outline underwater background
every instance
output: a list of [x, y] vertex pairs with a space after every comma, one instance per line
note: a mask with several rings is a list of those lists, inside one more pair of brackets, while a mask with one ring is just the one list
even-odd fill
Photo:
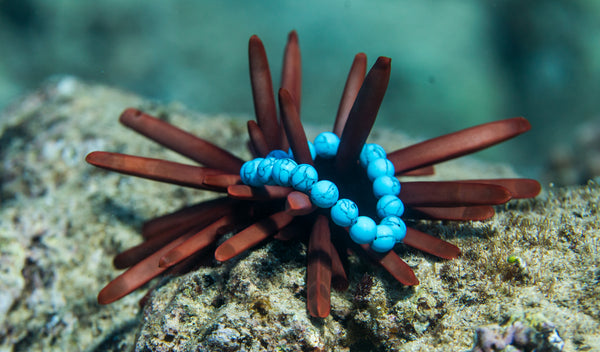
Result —
[[[172, 1], [109, 0], [100, 2], [23, 0], [0, 0], [0, 109], [54, 75], [74, 75], [87, 81], [125, 88], [161, 102], [179, 101], [196, 110], [210, 114], [221, 113], [246, 119], [253, 114], [247, 59], [247, 39], [256, 33], [265, 41], [275, 83], [279, 81], [280, 59], [287, 33], [294, 28], [298, 31], [303, 58], [303, 120], [317, 124], [333, 120], [346, 76], [354, 55], [362, 51], [368, 55], [370, 67], [378, 55], [392, 57], [392, 77], [375, 127], [406, 131], [417, 138], [429, 138], [485, 122], [522, 115], [532, 122], [532, 131], [526, 136], [478, 154], [482, 158], [512, 162], [526, 176], [546, 176], [546, 180], [561, 183], [583, 183], [600, 169], [598, 161], [574, 161], [586, 150], [598, 147], [600, 104], [600, 2], [594, 0], [496, 1], [463, 0], [445, 1], [372, 1], [362, 0], [249, 2], [240, 0], [220, 1]], [[592, 163], [582, 174], [561, 180], [551, 169], [583, 164]]]
[[[0, 352], [41, 351], [322, 351], [471, 352], [513, 350], [555, 352], [600, 351], [600, 5], [598, 0], [485, 0], [447, 0], [159, 1], [0, 0]], [[99, 170], [84, 161], [91, 151], [105, 151], [189, 163], [185, 157], [161, 147], [119, 124], [119, 116], [126, 107], [138, 108], [248, 160], [246, 121], [254, 116], [248, 70], [248, 38], [256, 33], [266, 45], [275, 87], [279, 86], [282, 53], [289, 31], [298, 31], [303, 62], [302, 120], [309, 138], [331, 127], [354, 54], [365, 51], [370, 68], [379, 55], [392, 57], [391, 79], [370, 140], [390, 151], [430, 138], [493, 121], [524, 115], [531, 123], [532, 131], [482, 152], [436, 165], [434, 180], [455, 180], [530, 177], [540, 181], [542, 194], [494, 207], [495, 216], [487, 221], [406, 221], [423, 234], [428, 246], [440, 239], [460, 248], [462, 255], [450, 261], [400, 243], [394, 250], [419, 280], [419, 285], [404, 286], [382, 268], [354, 252], [345, 258], [349, 288], [330, 291], [330, 316], [314, 320], [307, 311], [307, 264], [312, 256], [307, 232], [300, 240], [268, 241], [227, 262], [217, 263], [212, 248], [192, 260], [189, 274], [170, 272], [113, 303], [100, 305], [97, 294], [120, 273], [112, 259], [146, 242], [143, 229], [160, 217], [211, 198], [215, 194]]]

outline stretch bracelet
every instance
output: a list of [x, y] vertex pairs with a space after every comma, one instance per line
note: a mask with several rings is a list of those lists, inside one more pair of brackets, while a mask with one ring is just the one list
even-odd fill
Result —
[[[382, 147], [376, 144], [365, 144], [360, 154], [360, 164], [366, 171], [368, 177], [372, 182], [373, 194], [378, 199], [376, 209], [378, 217], [382, 220], [378, 224], [371, 218], [367, 216], [360, 216], [357, 204], [352, 200], [345, 198], [339, 199], [339, 190], [336, 184], [328, 180], [319, 180], [318, 171], [310, 164], [296, 164], [291, 149], [287, 152], [280, 150], [273, 150], [264, 158], [256, 158], [244, 163], [240, 171], [241, 180], [244, 184], [257, 187], [272, 185], [291, 187], [308, 195], [315, 206], [322, 208], [331, 208], [330, 213], [332, 221], [341, 227], [349, 227], [349, 234], [353, 241], [359, 244], [369, 244], [374, 251], [381, 252], [386, 252], [393, 248], [396, 243], [402, 242], [406, 234], [406, 226], [400, 218], [404, 211], [404, 205], [398, 197], [400, 190], [400, 182], [394, 177], [395, 171], [393, 164], [387, 159], [385, 151]], [[339, 144], [339, 138], [336, 134], [329, 132], [323, 132], [315, 138], [314, 143], [308, 142], [313, 161], [317, 156], [326, 159], [331, 159], [335, 157]]]

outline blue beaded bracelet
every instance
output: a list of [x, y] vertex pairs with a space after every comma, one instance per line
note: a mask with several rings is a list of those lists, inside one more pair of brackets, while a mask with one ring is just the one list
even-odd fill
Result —
[[[268, 185], [276, 185], [293, 188], [309, 195], [312, 203], [321, 208], [331, 208], [330, 213], [332, 221], [341, 227], [349, 227], [349, 233], [352, 240], [359, 244], [369, 244], [374, 251], [381, 252], [386, 252], [392, 249], [396, 243], [402, 242], [406, 234], [406, 225], [400, 218], [404, 211], [404, 206], [401, 200], [397, 197], [401, 187], [399, 182], [394, 176], [395, 172], [393, 164], [388, 160], [384, 149], [376, 144], [365, 144], [360, 154], [359, 160], [361, 165], [366, 171], [368, 178], [372, 181], [373, 193], [377, 199], [377, 215], [381, 220], [379, 224], [369, 217], [365, 216], [360, 216], [357, 204], [348, 198], [339, 199], [339, 190], [336, 184], [328, 180], [319, 180], [317, 170], [310, 164], [296, 164], [291, 151], [273, 150], [264, 158], [257, 158], [244, 163], [240, 171], [241, 180], [244, 184], [257, 187]], [[316, 137], [313, 143], [309, 142], [312, 158], [318, 157], [328, 159], [335, 157], [339, 144], [339, 137], [332, 132], [323, 132]]]

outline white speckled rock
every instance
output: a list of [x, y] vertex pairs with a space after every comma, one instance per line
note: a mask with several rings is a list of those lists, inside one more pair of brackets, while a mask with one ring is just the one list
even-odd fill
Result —
[[[598, 203], [600, 188], [596, 184], [570, 189], [551, 189], [539, 199], [512, 203], [499, 209], [494, 221], [462, 224], [442, 222], [415, 225], [460, 246], [464, 255], [453, 261], [444, 261], [410, 250], [399, 249], [399, 253], [413, 269], [422, 284], [414, 288], [405, 288], [367, 260], [349, 256], [350, 290], [332, 293], [332, 314], [323, 320], [310, 318], [305, 310], [305, 245], [297, 242], [272, 242], [223, 264], [202, 267], [186, 275], [156, 281], [157, 287], [141, 314], [137, 302], [144, 294], [143, 289], [108, 306], [96, 304], [97, 291], [119, 273], [112, 267], [112, 256], [142, 240], [138, 233], [141, 222], [210, 196], [206, 193], [102, 171], [84, 163], [83, 158], [91, 150], [106, 150], [185, 162], [189, 161], [161, 148], [117, 124], [119, 113], [127, 106], [143, 109], [220, 145], [246, 159], [244, 122], [222, 117], [207, 117], [176, 106], [159, 106], [118, 90], [86, 84], [68, 77], [50, 83], [9, 107], [0, 117], [0, 201], [0, 351], [42, 351], [55, 350], [118, 351], [136, 349], [140, 351], [254, 351], [337, 350], [436, 351], [465, 350], [473, 346], [475, 327], [501, 323], [511, 317], [540, 312], [552, 323], [565, 341], [564, 351], [599, 349], [600, 308], [598, 285], [600, 219]], [[436, 178], [514, 177], [509, 166], [490, 165], [467, 159], [440, 165]], [[398, 134], [381, 130], [373, 132], [371, 138], [389, 151], [410, 141]], [[323, 129], [308, 127], [309, 139]], [[508, 256], [518, 256], [518, 265], [507, 261]]]
[[[181, 157], [167, 152], [118, 124], [118, 116], [125, 107], [133, 106], [145, 109], [166, 117], [155, 105], [131, 94], [101, 86], [88, 85], [71, 77], [64, 77], [53, 81], [11, 105], [0, 116], [0, 297], [0, 350], [31, 351], [64, 350], [122, 350], [133, 344], [139, 321], [137, 301], [144, 293], [137, 292], [108, 307], [96, 304], [96, 294], [109, 279], [117, 275], [111, 263], [115, 253], [135, 244], [139, 240], [138, 229], [142, 220], [168, 211], [189, 202], [207, 196], [198, 192], [186, 193], [179, 187], [172, 187], [102, 171], [85, 164], [84, 158], [90, 151], [108, 149], [123, 152], [186, 161]], [[243, 127], [224, 118], [207, 119], [204, 115], [186, 113], [187, 128], [214, 140], [238, 140]], [[184, 111], [181, 107], [173, 106], [169, 108], [168, 118], [178, 123]]]

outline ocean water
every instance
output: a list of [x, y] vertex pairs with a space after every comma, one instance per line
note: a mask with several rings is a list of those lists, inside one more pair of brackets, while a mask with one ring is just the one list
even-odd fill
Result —
[[[549, 322], [566, 342], [565, 352], [600, 350], [600, 269], [599, 182], [563, 188], [547, 184], [572, 169], [577, 175], [565, 178], [576, 184], [600, 169], [600, 78], [600, 3], [596, 0], [549, 1], [410, 0], [278, 1], [267, 6], [258, 1], [148, 1], [0, 0], [0, 109], [9, 107], [0, 117], [0, 209], [0, 351], [75, 350], [98, 351], [131, 350], [135, 343], [171, 347], [207, 343], [238, 344], [269, 337], [269, 345], [295, 350], [280, 334], [280, 326], [292, 327], [291, 338], [301, 346], [351, 346], [351, 351], [368, 349], [414, 351], [466, 350], [474, 345], [476, 328], [489, 325], [509, 328], [514, 320], [534, 325]], [[298, 32], [303, 55], [302, 120], [307, 124], [331, 127], [349, 67], [356, 52], [366, 52], [370, 67], [380, 55], [392, 57], [392, 76], [375, 128], [407, 132], [416, 138], [429, 138], [482, 123], [525, 115], [533, 124], [533, 131], [479, 154], [484, 159], [510, 163], [518, 174], [542, 179], [543, 191], [539, 197], [496, 207], [496, 216], [488, 222], [413, 222], [409, 225], [458, 246], [464, 255], [447, 261], [398, 245], [397, 252], [421, 281], [417, 288], [406, 288], [368, 261], [350, 259], [351, 291], [332, 294], [332, 316], [326, 322], [311, 320], [305, 311], [306, 247], [300, 243], [272, 242], [232, 261], [160, 282], [146, 312], [138, 305], [146, 287], [106, 307], [97, 303], [97, 292], [120, 273], [111, 265], [115, 254], [143, 242], [139, 229], [150, 220], [212, 195], [95, 169], [83, 161], [89, 151], [100, 150], [186, 162], [117, 124], [119, 113], [128, 105], [166, 113], [174, 124], [217, 143], [242, 156], [244, 124], [228, 118], [247, 119], [253, 115], [247, 60], [248, 37], [257, 33], [265, 44], [277, 88], [286, 36], [292, 29]], [[439, 176], [453, 179], [513, 177], [513, 168], [465, 159], [435, 167]], [[372, 135], [391, 145], [405, 136], [393, 131]], [[121, 91], [131, 90], [160, 104]], [[359, 335], [354, 342], [343, 337], [350, 332]], [[273, 329], [257, 335], [257, 325]], [[218, 319], [235, 316], [228, 326]], [[169, 102], [182, 102], [196, 112]], [[99, 88], [94, 82], [121, 89]], [[358, 287], [368, 286], [366, 298]]]
[[237, 0], [219, 2], [114, 0], [98, 2], [23, 0], [0, 1], [0, 109], [53, 75], [69, 74], [94, 82], [125, 88], [162, 102], [179, 101], [201, 112], [232, 115], [247, 118], [253, 114], [248, 74], [247, 41], [251, 34], [258, 34], [265, 44], [276, 88], [287, 33], [295, 28], [299, 34], [303, 63], [302, 117], [304, 122], [328, 125], [332, 123], [347, 73], [355, 53], [366, 52], [371, 65], [379, 55], [392, 57], [392, 75], [376, 127], [404, 130], [419, 138], [429, 138], [481, 123], [517, 116], [527, 117], [533, 125], [532, 132], [478, 155], [484, 159], [511, 162], [526, 176], [539, 176], [561, 146], [568, 149], [577, 142], [577, 125], [600, 118], [600, 45], [600, 6], [596, 0], [523, 2], [519, 0], [493, 1], [463, 0], [441, 1], [370, 1], [366, 0], [304, 1], [252, 2]]

